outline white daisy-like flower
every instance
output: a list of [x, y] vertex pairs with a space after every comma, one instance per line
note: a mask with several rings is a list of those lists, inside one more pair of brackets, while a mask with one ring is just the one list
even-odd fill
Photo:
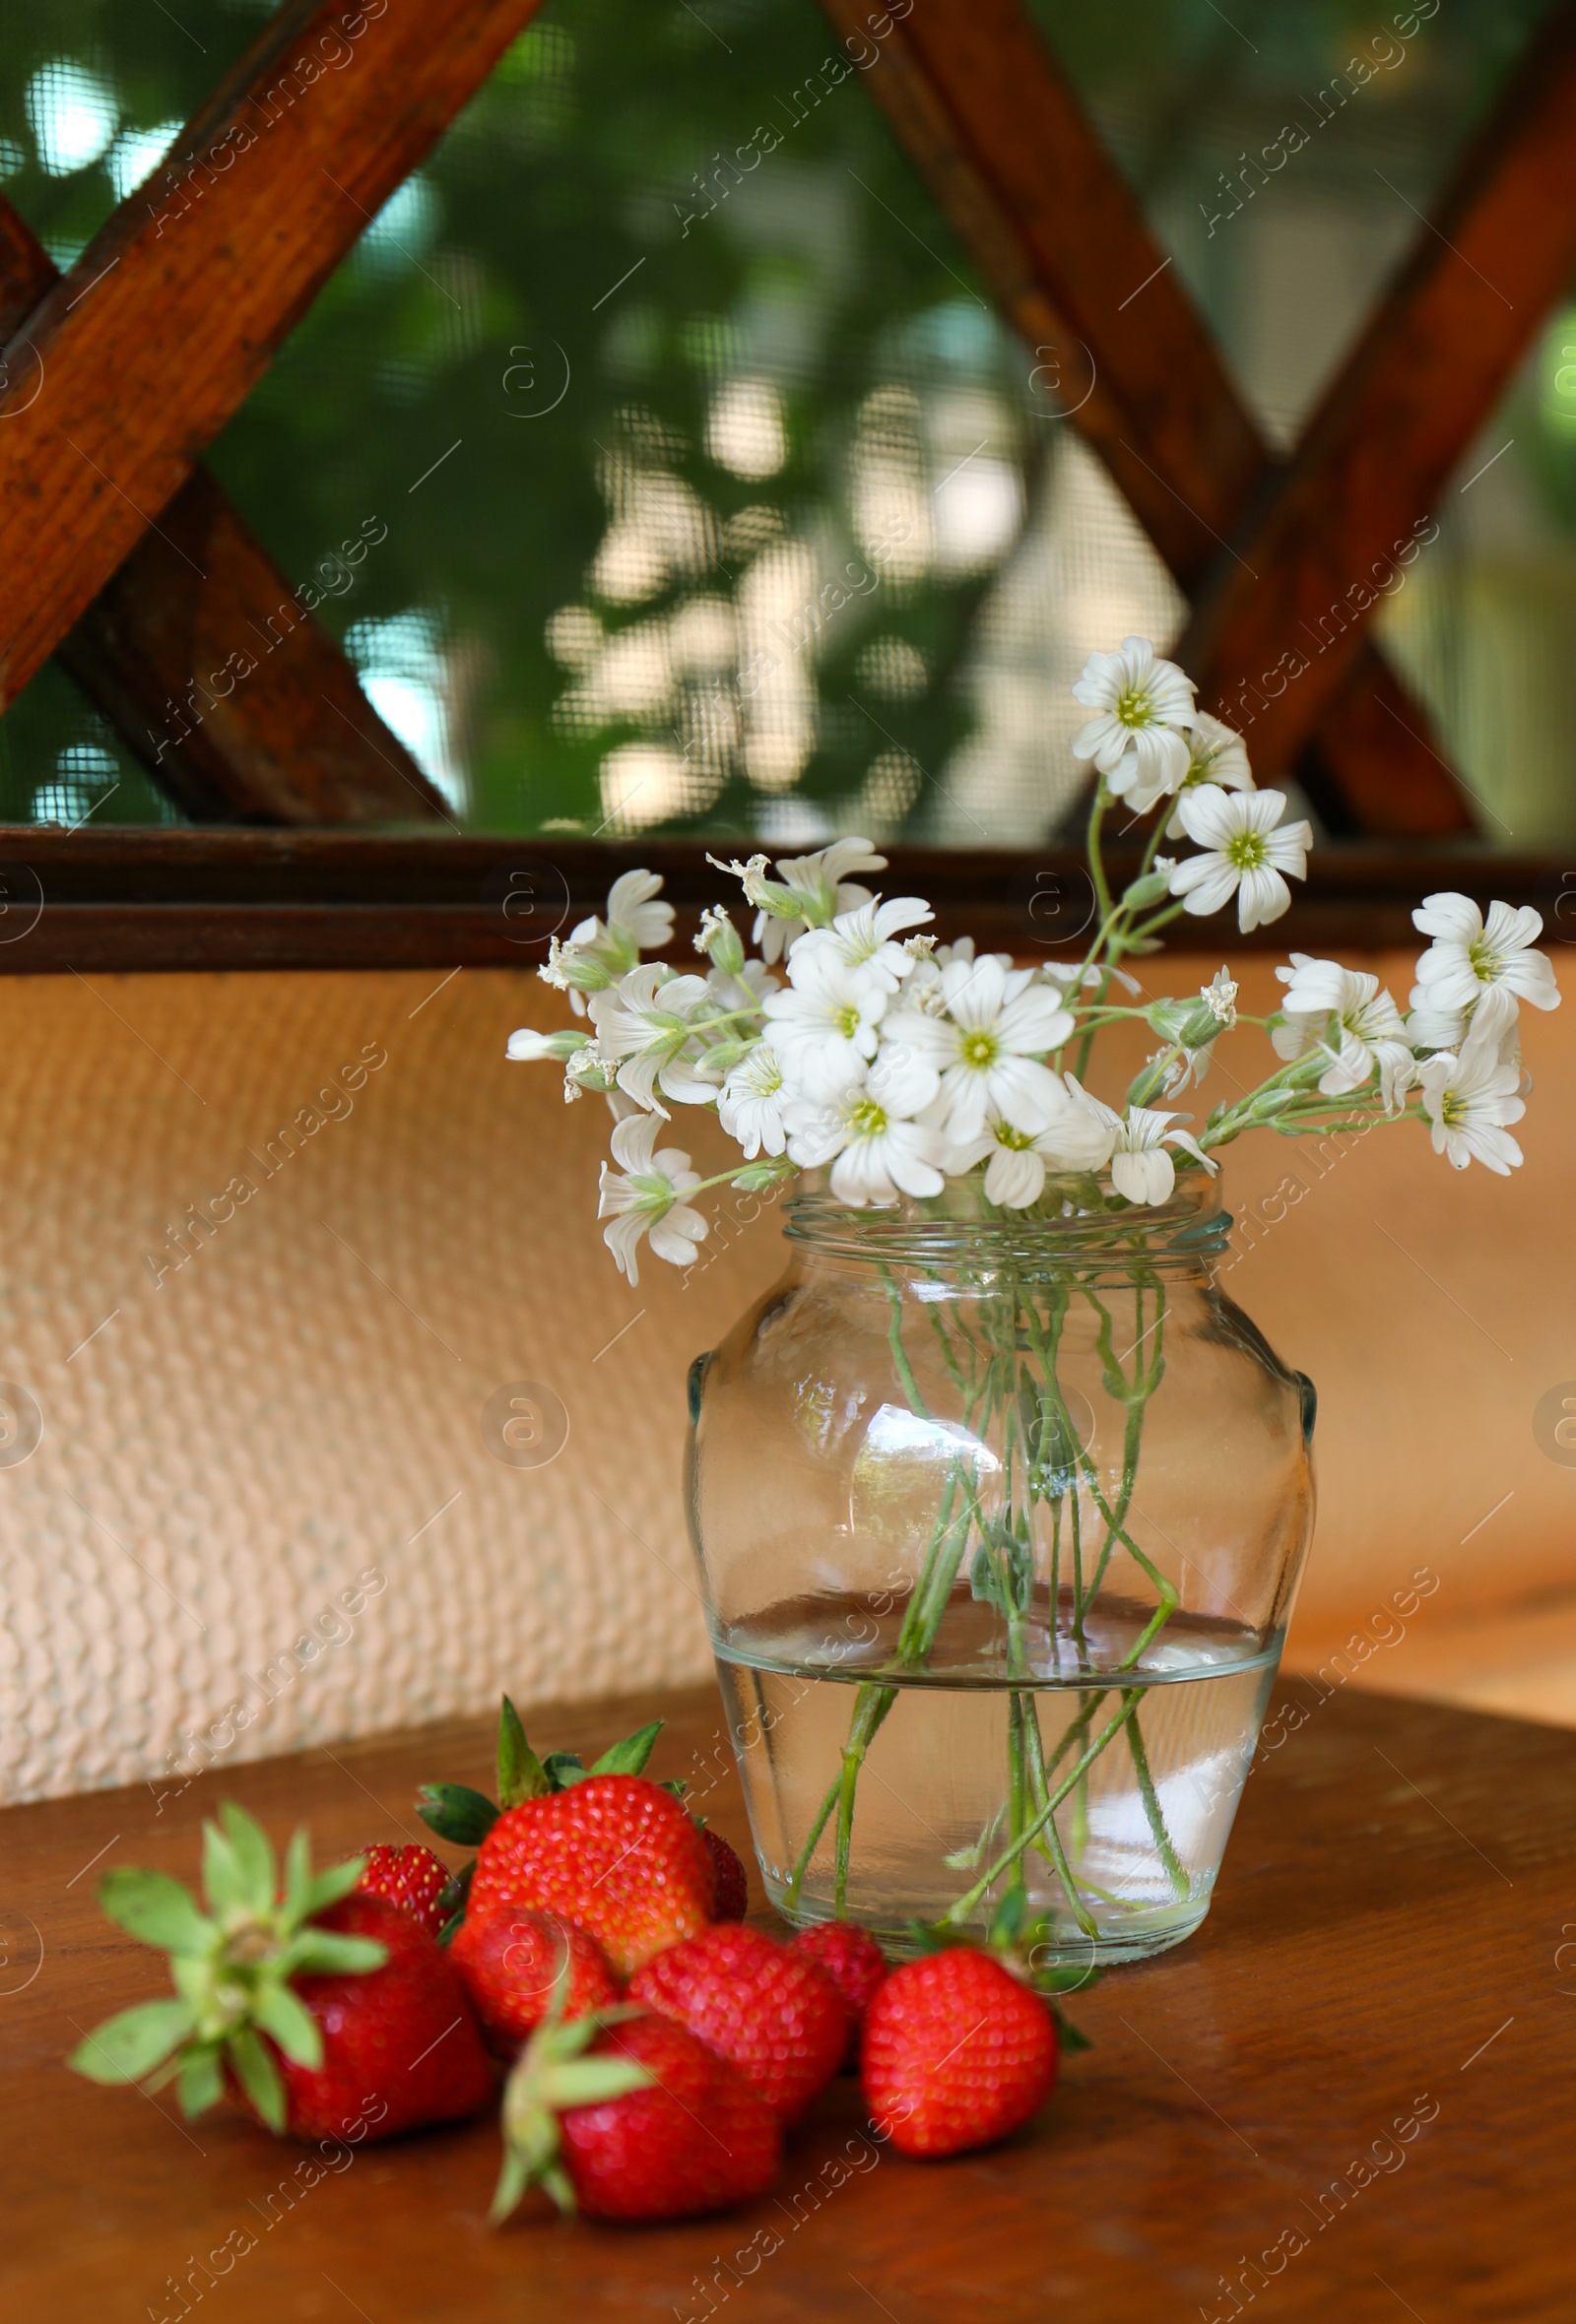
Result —
[[916, 968], [914, 956], [895, 938], [898, 932], [918, 927], [935, 916], [922, 898], [902, 897], [884, 901], [872, 900], [850, 911], [840, 912], [828, 927], [810, 930], [793, 940], [788, 963], [791, 976], [795, 960], [821, 949], [834, 956], [847, 966], [867, 970], [890, 995]]
[[1284, 914], [1291, 900], [1284, 874], [1305, 877], [1307, 850], [1312, 846], [1312, 829], [1305, 819], [1277, 830], [1287, 804], [1285, 796], [1275, 790], [1231, 793], [1209, 784], [1181, 795], [1177, 811], [1189, 836], [1208, 852], [1184, 860], [1170, 872], [1170, 893], [1184, 897], [1187, 913], [1204, 916], [1219, 910], [1236, 894], [1240, 929], [1244, 934]]
[[638, 1281], [636, 1255], [639, 1242], [648, 1236], [654, 1255], [675, 1265], [688, 1265], [694, 1257], [694, 1246], [708, 1235], [708, 1222], [683, 1199], [700, 1182], [686, 1153], [677, 1149], [654, 1149], [659, 1127], [655, 1117], [641, 1112], [617, 1124], [611, 1137], [613, 1156], [624, 1176], [602, 1164], [598, 1216], [608, 1220], [603, 1238], [631, 1286]]
[[1048, 1171], [1057, 1173], [1098, 1171], [1110, 1160], [1117, 1133], [1115, 1117], [1088, 1097], [1072, 1073], [1066, 1074], [1063, 1100], [1046, 1130], [1028, 1133], [999, 1116], [988, 1119], [979, 1138], [948, 1154], [948, 1175], [963, 1173], [989, 1157], [983, 1187], [988, 1199], [1004, 1208], [1026, 1208], [1041, 1199]]
[[1545, 954], [1530, 949], [1543, 929], [1541, 915], [1531, 906], [1515, 909], [1499, 901], [1491, 903], [1486, 924], [1478, 905], [1463, 894], [1445, 891], [1428, 896], [1412, 916], [1415, 927], [1434, 940], [1417, 961], [1417, 984], [1411, 997], [1413, 1007], [1443, 1012], [1469, 1010], [1486, 989], [1499, 988], [1541, 1009], [1556, 1008], [1560, 1000], [1553, 968]]
[[663, 949], [671, 941], [674, 918], [673, 905], [659, 900], [663, 876], [646, 870], [632, 870], [617, 878], [609, 891], [606, 913], [607, 934], [613, 938], [636, 954]]
[[782, 1113], [788, 1096], [781, 1056], [763, 1040], [732, 1068], [722, 1086], [718, 1100], [718, 1117], [725, 1131], [739, 1142], [746, 1158], [753, 1161], [762, 1150], [775, 1157], [785, 1151], [787, 1136]]
[[1150, 1207], [1168, 1200], [1175, 1184], [1175, 1164], [1166, 1146], [1180, 1147], [1213, 1172], [1216, 1166], [1189, 1131], [1171, 1126], [1186, 1117], [1132, 1104], [1123, 1115], [1089, 1097], [1085, 1101], [1101, 1115], [1114, 1133], [1110, 1172], [1113, 1188], [1128, 1200]]
[[869, 839], [851, 835], [804, 857], [778, 860], [775, 883], [769, 878], [766, 856], [757, 853], [745, 864], [706, 859], [742, 878], [747, 899], [758, 907], [753, 935], [766, 962], [776, 962], [808, 928], [828, 926], [837, 915], [872, 902], [871, 891], [846, 876], [852, 872], [885, 870], [887, 859], [875, 852]]
[[892, 1203], [900, 1194], [928, 1197], [943, 1192], [946, 1143], [940, 1130], [915, 1119], [934, 1104], [939, 1086], [936, 1071], [910, 1052], [880, 1060], [870, 1073], [846, 1084], [825, 1102], [792, 1098], [784, 1108], [789, 1158], [804, 1169], [831, 1165], [831, 1192], [852, 1206]]
[[[1317, 1086], [1324, 1095], [1347, 1094], [1369, 1083], [1377, 1069], [1385, 1108], [1392, 1111], [1416, 1078], [1412, 1045], [1397, 1003], [1373, 975], [1294, 951], [1289, 965], [1275, 972], [1287, 989], [1280, 1021], [1271, 1027], [1271, 1041], [1279, 1057], [1292, 1063], [1316, 1048], [1331, 1062]], [[1337, 1019], [1338, 1044], [1330, 1044], [1330, 1018]]]
[[1505, 1126], [1522, 1118], [1526, 1107], [1520, 1093], [1521, 1069], [1515, 1046], [1516, 1002], [1504, 985], [1485, 990], [1458, 1054], [1443, 1053], [1425, 1060], [1416, 1067], [1422, 1103], [1432, 1125], [1432, 1145], [1460, 1171], [1475, 1159], [1498, 1175], [1506, 1176], [1524, 1160], [1521, 1149]]
[[887, 1005], [888, 994], [882, 980], [867, 968], [853, 967], [832, 948], [806, 949], [797, 944], [788, 959], [790, 989], [773, 992], [764, 1002], [765, 1038], [781, 1057], [787, 1076], [811, 1099], [822, 1099], [861, 1077], [877, 1050], [879, 1024]]
[[1046, 1129], [1066, 1096], [1055, 1074], [1039, 1059], [1071, 1037], [1075, 1021], [1056, 991], [1030, 970], [1004, 970], [995, 956], [952, 961], [940, 971], [946, 1015], [898, 1008], [885, 1023], [884, 1041], [906, 1043], [940, 1072], [947, 1135], [955, 1144], [978, 1138], [989, 1113], [1031, 1134]]
[[1128, 636], [1116, 653], [1092, 653], [1072, 691], [1075, 699], [1095, 713], [1081, 729], [1071, 744], [1075, 757], [1092, 760], [1113, 796], [1124, 797], [1135, 811], [1144, 811], [1163, 795], [1175, 791], [1189, 770], [1190, 754], [1185, 733], [1196, 722], [1195, 685], [1177, 666], [1156, 656], [1149, 639]]
[[606, 920], [593, 916], [577, 924], [566, 942], [551, 939], [549, 959], [538, 971], [544, 981], [568, 992], [576, 1014], [586, 1014], [585, 993], [604, 991], [638, 963], [642, 951], [661, 950], [672, 940], [674, 907], [657, 899], [663, 884], [662, 876], [644, 869], [621, 874], [608, 893]]
[[[1188, 739], [1190, 752], [1188, 768], [1179, 787], [1180, 794], [1207, 782], [1232, 790], [1252, 790], [1256, 786], [1242, 737], [1209, 713], [1199, 711]], [[1175, 839], [1183, 836], [1185, 828], [1178, 811], [1174, 808], [1165, 828], [1165, 837]]]
[[595, 995], [590, 1006], [600, 1052], [614, 1066], [618, 1086], [640, 1106], [668, 1118], [658, 1093], [680, 1103], [707, 1104], [715, 1100], [715, 1084], [698, 1070], [697, 1041], [691, 1019], [711, 1000], [707, 979], [697, 975], [674, 975], [661, 963], [651, 961], [628, 971], [612, 992]]
[[[1426, 1003], [1411, 1007], [1406, 1020], [1406, 1038], [1415, 1051], [1456, 1050], [1465, 1034], [1468, 1012], [1460, 1009], [1446, 1009]], [[1413, 988], [1413, 1002], [1418, 988]]]

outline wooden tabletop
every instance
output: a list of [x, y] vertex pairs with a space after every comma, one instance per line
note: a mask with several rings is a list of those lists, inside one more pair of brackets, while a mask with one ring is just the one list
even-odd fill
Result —
[[[1348, 1693], [1309, 1707], [1306, 1715], [1252, 1775], [1213, 1916], [1177, 1953], [1109, 1976], [1076, 2011], [1092, 2039], [1031, 2129], [999, 2149], [939, 2165], [907, 2162], [869, 2138], [853, 2082], [839, 2082], [793, 2138], [778, 2188], [755, 2205], [697, 2224], [638, 2231], [557, 2222], [529, 2206], [499, 2234], [483, 2224], [498, 2159], [491, 2120], [357, 2152], [343, 2172], [328, 2172], [234, 2113], [182, 2125], [167, 2099], [90, 2088], [61, 2067], [80, 2031], [158, 1987], [156, 1963], [98, 1914], [94, 1885], [108, 1864], [144, 1863], [194, 1876], [200, 1820], [222, 1795], [241, 1799], [280, 1837], [307, 1816], [320, 1855], [420, 1831], [408, 1803], [419, 1780], [445, 1776], [490, 1788], [487, 1730], [463, 1723], [238, 1768], [164, 1797], [143, 1786], [0, 1814], [0, 2314], [40, 2324], [171, 2324], [200, 2307], [219, 2324], [569, 2324], [800, 2320], [1119, 2324], [1238, 2318], [1360, 2324], [1459, 2324], [1576, 2317], [1568, 2209], [1576, 2019], [1576, 1734]], [[670, 1718], [652, 1772], [688, 1775], [722, 1831], [745, 1840], [717, 1700], [708, 1692], [540, 1711], [528, 1723], [537, 1746], [597, 1748], [658, 1711]]]

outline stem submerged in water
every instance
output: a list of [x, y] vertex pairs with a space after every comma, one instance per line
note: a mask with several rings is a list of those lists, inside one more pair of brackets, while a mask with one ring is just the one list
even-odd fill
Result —
[[[857, 1688], [837, 1775], [823, 1794], [790, 1872], [784, 1903], [796, 1910], [811, 1864], [831, 1826], [831, 1905], [838, 1917], [847, 1913], [859, 1780], [872, 1744], [900, 1697], [902, 1675], [925, 1672], [964, 1571], [974, 1598], [995, 1606], [1005, 1626], [1008, 1679], [1007, 1846], [946, 1913], [954, 1926], [976, 1911], [997, 1880], [1025, 1891], [1031, 1847], [1053, 1870], [1072, 1922], [1088, 1941], [1101, 1934], [1085, 1897], [1121, 1904], [1075, 1871], [1088, 1841], [1088, 1775], [1100, 1756], [1124, 1733], [1157, 1858], [1177, 1899], [1186, 1901], [1191, 1886], [1170, 1836], [1139, 1724], [1144, 1686], [1123, 1686], [1118, 1711], [1089, 1739], [1105, 1691], [1089, 1646], [1088, 1623], [1118, 1548], [1127, 1553], [1155, 1593], [1155, 1608], [1121, 1660], [1102, 1667], [1112, 1677], [1133, 1669], [1173, 1613], [1181, 1595], [1129, 1527], [1147, 1408], [1164, 1374], [1165, 1286], [1151, 1274], [1136, 1283], [1134, 1345], [1117, 1355], [1112, 1315], [1090, 1282], [1069, 1278], [1024, 1286], [1011, 1270], [978, 1288], [967, 1319], [950, 1317], [934, 1298], [920, 1303], [939, 1344], [958, 1415], [946, 1426], [957, 1449], [946, 1467], [927, 1545], [887, 1662]], [[1075, 1425], [1059, 1373], [1064, 1328], [1074, 1298], [1085, 1300], [1096, 1320], [1095, 1341], [1105, 1393], [1124, 1409], [1120, 1473], [1109, 1476]], [[1059, 1674], [1064, 1619], [1083, 1684], [1081, 1705], [1046, 1763], [1035, 1686]], [[939, 1428], [904, 1339], [905, 1303], [891, 1269], [880, 1265], [890, 1312], [886, 1335], [901, 1395], [917, 1418]], [[1040, 1593], [1035, 1510], [1041, 1508], [1049, 1559], [1049, 1670], [1041, 1673], [1028, 1627]], [[1072, 1860], [1055, 1814], [1073, 1797]], [[1085, 1572], [1085, 1542], [1092, 1551], [1096, 1518], [1104, 1537]], [[1062, 1575], [1064, 1519], [1069, 1574], [1065, 1611]], [[1154, 1291], [1152, 1318], [1145, 1324], [1145, 1284]], [[1052, 1786], [1056, 1772], [1071, 1755], [1075, 1764]]]

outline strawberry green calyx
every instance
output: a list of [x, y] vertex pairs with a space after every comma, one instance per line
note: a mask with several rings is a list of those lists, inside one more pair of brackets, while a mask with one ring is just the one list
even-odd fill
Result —
[[[642, 1775], [664, 1721], [655, 1719], [617, 1742], [587, 1768], [579, 1753], [560, 1749], [539, 1758], [528, 1742], [519, 1714], [510, 1698], [502, 1697], [497, 1749], [497, 1788], [499, 1805], [467, 1785], [433, 1782], [419, 1789], [415, 1806], [422, 1819], [440, 1839], [459, 1846], [480, 1846], [502, 1811], [529, 1799], [560, 1791], [592, 1775]], [[684, 1785], [671, 1783], [663, 1786], [680, 1794]]]
[[656, 2078], [644, 2065], [623, 2055], [584, 2055], [604, 2028], [642, 2014], [624, 2004], [566, 2022], [561, 2020], [562, 1991], [555, 1995], [554, 2009], [517, 2059], [505, 2087], [501, 2122], [505, 2155], [489, 2216], [492, 2225], [501, 2225], [531, 2186], [541, 2185], [563, 2215], [577, 2210], [575, 2189], [561, 2157], [560, 2113], [569, 2108], [603, 2103], [652, 2085]]
[[224, 1803], [218, 1824], [204, 1825], [203, 1906], [182, 1884], [162, 1873], [123, 1867], [107, 1874], [98, 1891], [103, 1911], [131, 1935], [169, 1954], [175, 1995], [122, 2011], [85, 2038], [68, 2061], [73, 2070], [101, 2085], [146, 2081], [152, 2090], [175, 2080], [183, 2112], [191, 2119], [221, 2098], [227, 2063], [263, 2120], [280, 2135], [286, 2127], [286, 2092], [264, 2034], [295, 2064], [312, 2071], [323, 2063], [322, 2034], [289, 1980], [297, 1975], [369, 1971], [383, 1966], [388, 1950], [377, 1942], [312, 1926], [316, 1916], [356, 1889], [365, 1862], [360, 1857], [312, 1874], [308, 1834], [299, 1828], [287, 1846], [282, 1887], [272, 1846], [262, 1828], [234, 1803]]
[[[497, 1788], [500, 1805], [467, 1785], [438, 1782], [423, 1785], [416, 1795], [417, 1814], [436, 1836], [453, 1845], [479, 1847], [502, 1812], [526, 1800], [559, 1792], [592, 1775], [642, 1775], [664, 1721], [655, 1719], [613, 1745], [587, 1769], [576, 1751], [555, 1751], [540, 1759], [529, 1743], [516, 1707], [506, 1695], [502, 1698], [497, 1746]], [[472, 1865], [455, 1873], [440, 1899], [448, 1915], [439, 1931], [439, 1942], [447, 1946], [464, 1919]], [[681, 1795], [684, 1785], [672, 1783], [663, 1786]]]

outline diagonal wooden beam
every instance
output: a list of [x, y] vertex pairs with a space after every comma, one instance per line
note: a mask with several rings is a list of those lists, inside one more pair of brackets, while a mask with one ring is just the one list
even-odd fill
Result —
[[1280, 486], [1201, 600], [1181, 649], [1208, 701], [1251, 733], [1255, 755], [1284, 765], [1324, 712], [1363, 645], [1364, 629], [1382, 599], [1402, 586], [1421, 541], [1432, 536], [1442, 493], [1463, 453], [1488, 420], [1540, 322], [1576, 274], [1576, 5], [1559, 0], [1530, 44], [1481, 133], [1474, 140], [1392, 288], [1317, 411]]
[[[1278, 466], [1205, 326], [1087, 118], [1017, 0], [917, 0], [879, 41], [872, 37], [867, 0], [822, 0], [879, 101], [1003, 307], [1042, 363], [1057, 364], [1070, 419], [1102, 461], [1185, 592], [1196, 592], [1258, 497], [1272, 489]], [[1350, 674], [1355, 716], [1334, 704], [1317, 737], [1331, 785], [1360, 827], [1377, 835], [1444, 835], [1472, 829], [1472, 816], [1423, 712], [1371, 650]]]
[[[349, 663], [206, 473], [199, 468], [61, 643], [57, 657], [165, 789], [197, 819], [321, 824], [384, 823], [441, 817], [444, 806], [413, 758], [367, 701]], [[27, 341], [27, 319], [59, 278], [55, 265], [20, 215], [0, 196], [0, 342]]]
[[8, 365], [0, 412], [0, 704], [14, 698], [189, 478], [204, 447], [238, 408], [280, 343], [355, 240], [486, 77], [542, 0], [355, 0], [347, 6], [289, 0], [188, 126], [164, 163], [118, 210], [29, 323], [31, 354]]

